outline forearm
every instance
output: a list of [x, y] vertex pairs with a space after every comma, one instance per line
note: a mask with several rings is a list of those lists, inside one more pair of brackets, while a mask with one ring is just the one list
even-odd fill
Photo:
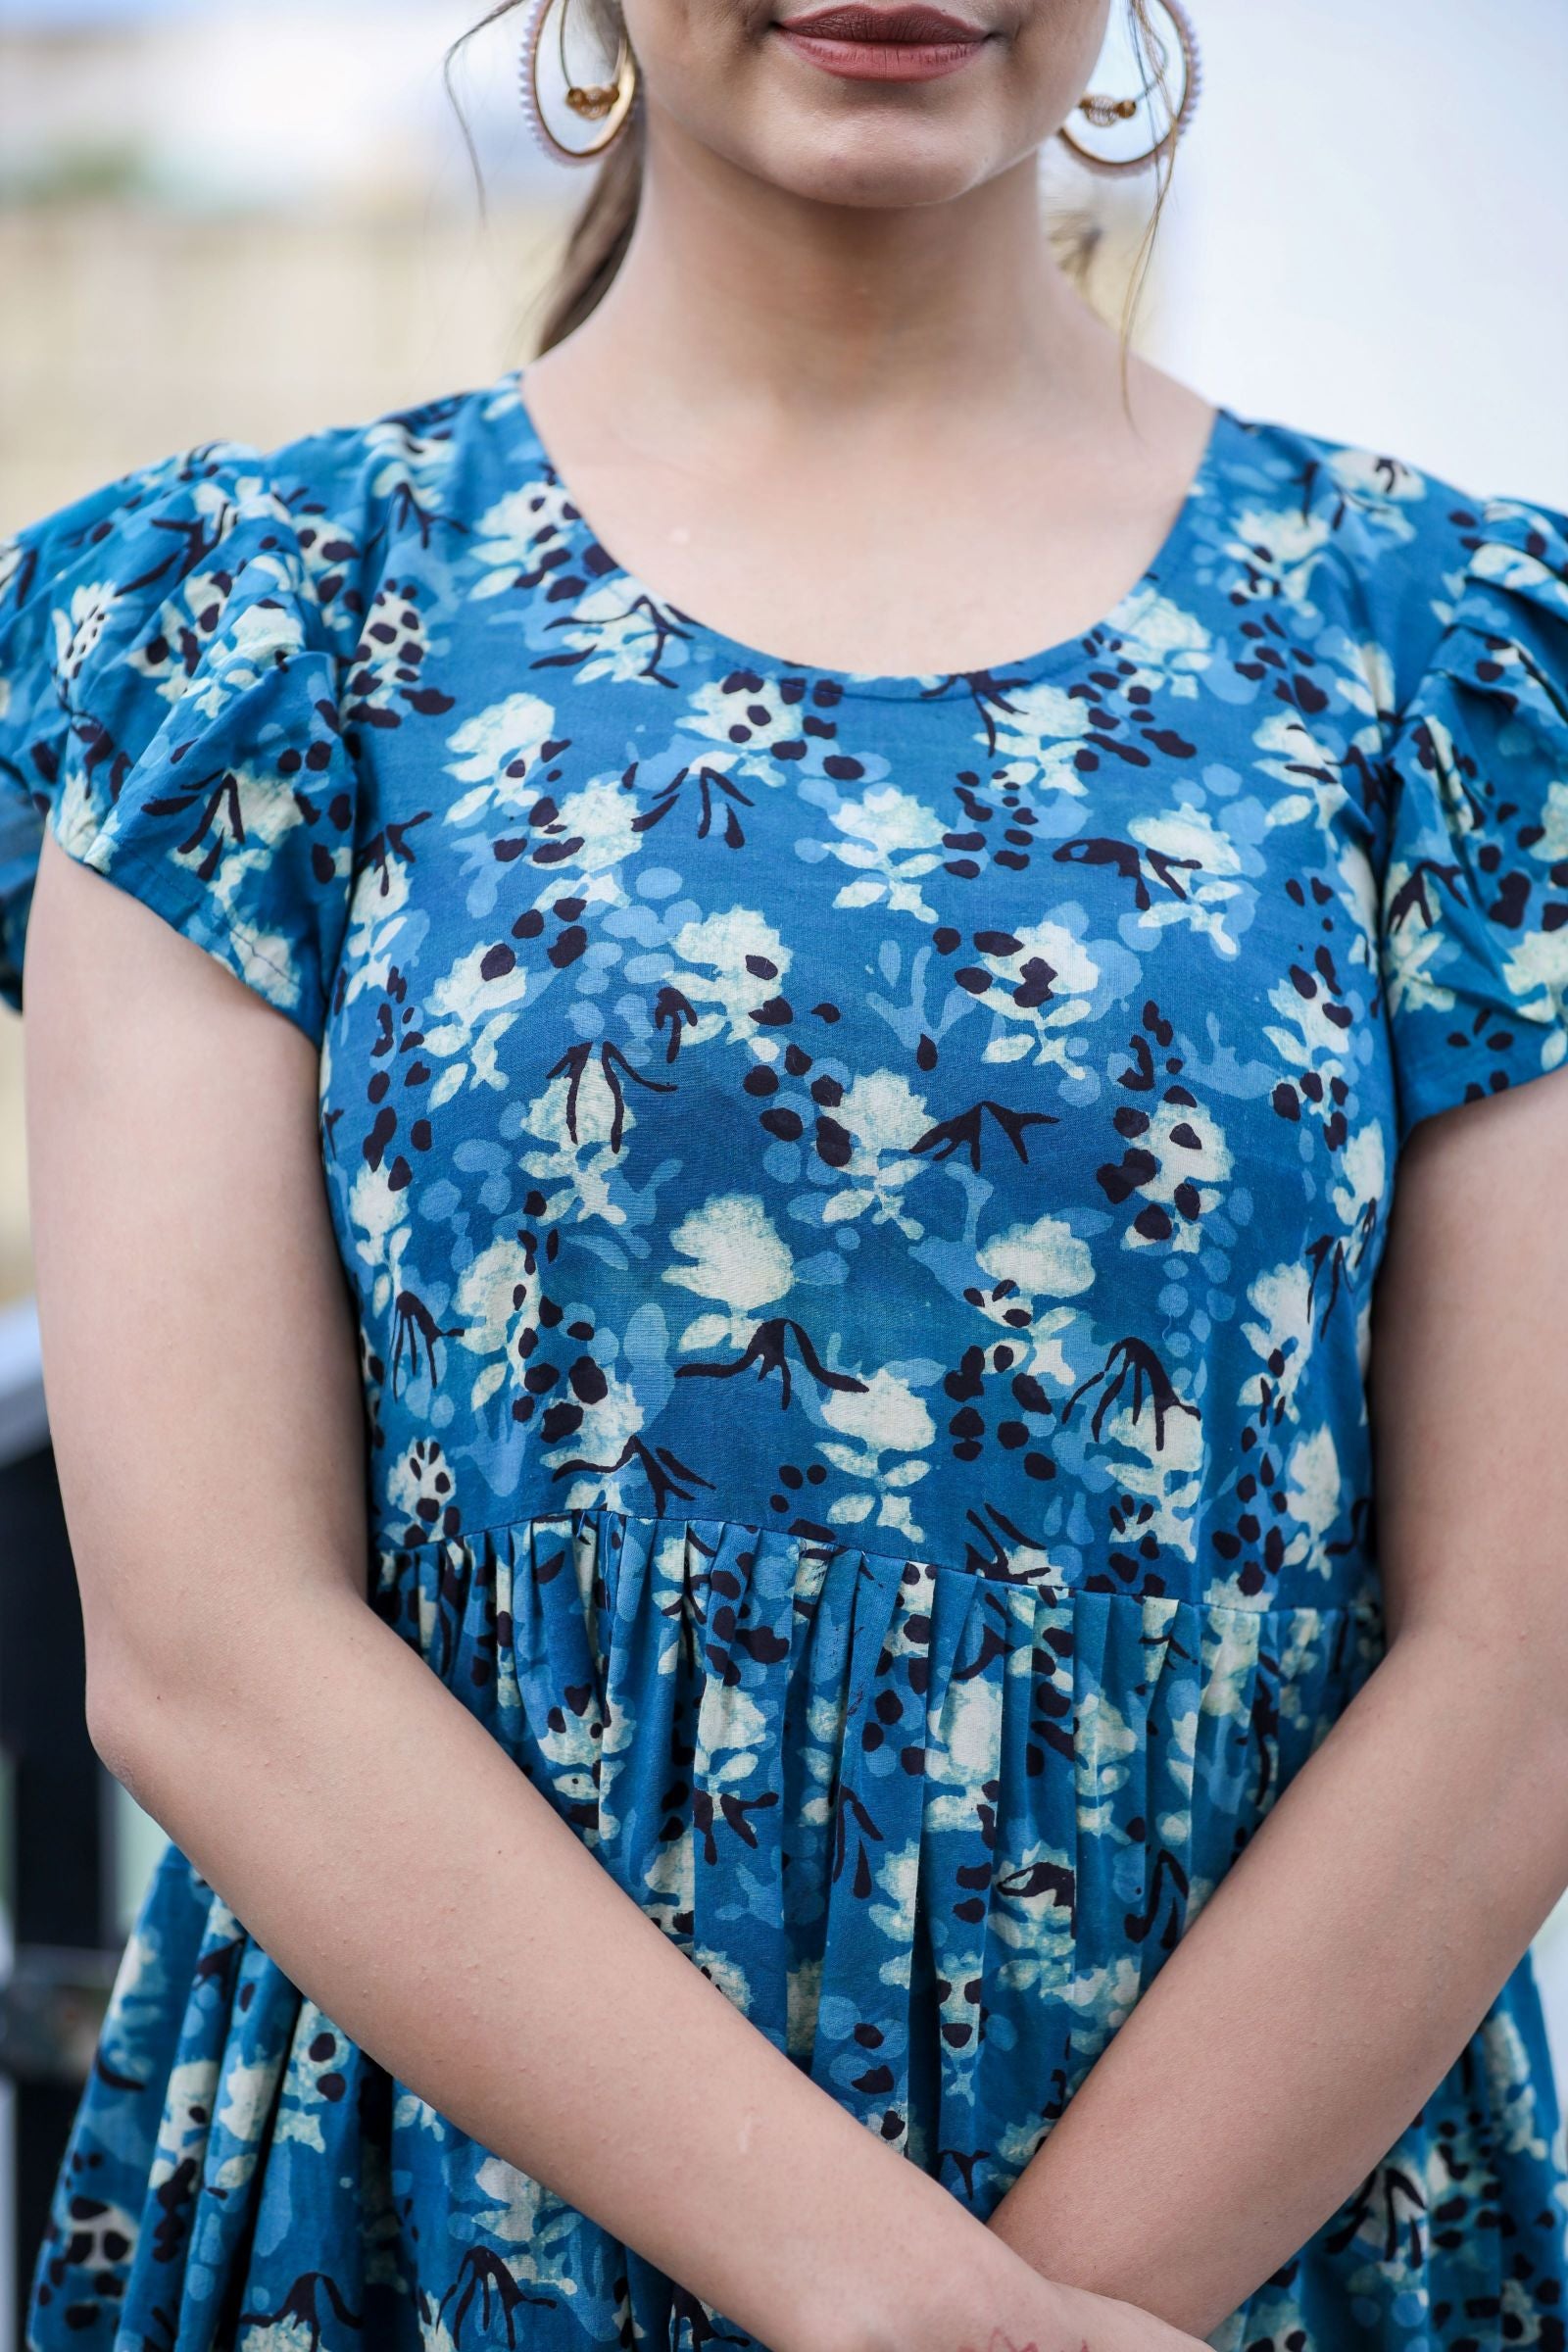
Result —
[[475, 1718], [355, 1594], [310, 1592], [213, 1621], [201, 1659], [125, 1668], [97, 1674], [94, 1730], [107, 1758], [285, 1973], [351, 2037], [463, 2131], [547, 2185], [782, 2352], [872, 2342], [906, 2311], [919, 2313], [918, 2342], [950, 2352], [1000, 2325], [1048, 2352], [1066, 2346], [1076, 2297], [1055, 2297], [938, 2183], [869, 2133], [743, 2017], [623, 1891]]
[[1287, 1790], [1109, 2044], [991, 2223], [1001, 2236], [1051, 2275], [1137, 2302], [1199, 2335], [1210, 2331], [1321, 2226], [1394, 2143], [1458, 2055], [1568, 1879], [1568, 1743], [1548, 1658], [1458, 1624], [1403, 1636]]
[[1050, 2286], [937, 2182], [864, 2128], [753, 2026], [619, 1886], [480, 1721], [366, 1602], [365, 1405], [356, 1323], [323, 1190], [318, 1131], [319, 1063], [305, 1038], [172, 930], [53, 847], [40, 869], [29, 948], [29, 1168], [52, 1430], [82, 1599], [92, 1733], [101, 1752], [290, 1980], [372, 2058], [471, 2138], [545, 2185], [780, 2352], [984, 2352], [995, 2332], [1047, 2352], [1196, 2352], [1159, 2324]]

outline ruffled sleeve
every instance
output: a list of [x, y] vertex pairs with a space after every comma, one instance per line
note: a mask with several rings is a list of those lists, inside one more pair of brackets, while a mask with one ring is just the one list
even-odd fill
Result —
[[1568, 1056], [1568, 519], [1544, 508], [1496, 499], [1479, 510], [1449, 619], [1393, 738], [1388, 849], [1381, 888], [1382, 977], [1395, 1064], [1399, 1141], [1424, 1116], [1552, 1071]]
[[319, 1043], [354, 874], [356, 773], [341, 732], [336, 657], [323, 627], [298, 532], [259, 452], [227, 442], [166, 457], [86, 494], [0, 543], [0, 996], [20, 1010], [28, 908], [45, 827], [72, 856], [138, 898]]

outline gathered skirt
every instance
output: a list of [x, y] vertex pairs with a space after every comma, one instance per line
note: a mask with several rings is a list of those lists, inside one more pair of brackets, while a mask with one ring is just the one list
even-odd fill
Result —
[[[1383, 1653], [1377, 1595], [1322, 1608], [1241, 1608], [937, 1565], [714, 1520], [637, 1518], [603, 1506], [376, 1554], [371, 1598], [649, 1914], [771, 2040], [866, 2126], [985, 2218], [1025, 2166], [1202, 1903]], [[167, 1846], [126, 1945], [33, 2277], [26, 2343], [41, 2352], [453, 2352], [476, 2345], [527, 2352], [753, 2344], [750, 2336], [545, 2188], [468, 2137], [357, 2048], [281, 1972], [175, 1845]], [[1526, 1960], [1419, 2116], [1351, 2198], [1210, 2340], [1230, 2352], [1491, 2352], [1502, 2343], [1562, 2347], [1568, 2303], [1561, 2127], [1534, 1980]]]

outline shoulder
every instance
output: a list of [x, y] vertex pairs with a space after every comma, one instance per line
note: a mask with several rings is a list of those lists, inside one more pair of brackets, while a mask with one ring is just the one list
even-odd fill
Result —
[[266, 450], [263, 463], [300, 539], [314, 595], [322, 611], [352, 634], [368, 616], [377, 588], [390, 574], [413, 575], [442, 589], [507, 484], [513, 463], [532, 436], [515, 389], [515, 369], [494, 379], [304, 434]]
[[[454, 704], [426, 669], [427, 618], [473, 589], [461, 559], [479, 544], [500, 495], [535, 478], [530, 432], [509, 376], [496, 382], [264, 446], [222, 439], [174, 450], [90, 488], [0, 539], [0, 998], [18, 1007], [33, 881], [46, 827], [73, 857], [135, 893], [319, 1041], [368, 804], [367, 736], [414, 714], [440, 720]], [[503, 548], [515, 577], [526, 526]]]
[[1562, 598], [1568, 614], [1568, 518], [1546, 504], [1501, 490], [1468, 486], [1393, 452], [1272, 420], [1228, 413], [1216, 469], [1219, 528], [1229, 538], [1238, 565], [1250, 564], [1317, 616], [1331, 610], [1378, 661], [1391, 715], [1399, 711], [1501, 590]]
[[0, 997], [18, 1007], [33, 881], [45, 828], [72, 856], [138, 896], [319, 1039], [364, 803], [353, 720], [380, 726], [400, 708], [450, 707], [422, 683], [410, 608], [426, 594], [421, 564], [439, 585], [446, 542], [463, 539], [469, 483], [460, 456], [483, 398], [470, 392], [321, 429], [268, 448], [229, 438], [175, 449], [91, 487], [0, 539]]
[[0, 540], [0, 636], [59, 627], [86, 598], [105, 612], [152, 605], [190, 577], [249, 564], [299, 605], [329, 646], [351, 653], [386, 572], [404, 564], [437, 572], [471, 526], [507, 455], [507, 438], [527, 435], [510, 371], [491, 382], [318, 427], [270, 446], [224, 437], [169, 450], [32, 518]]

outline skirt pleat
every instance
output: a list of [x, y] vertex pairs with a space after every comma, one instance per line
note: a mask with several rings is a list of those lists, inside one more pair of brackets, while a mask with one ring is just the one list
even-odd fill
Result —
[[[1191, 1594], [1075, 1586], [994, 1562], [956, 1567], [718, 1520], [643, 1520], [604, 1506], [378, 1553], [370, 1600], [484, 1726], [632, 1898], [753, 2023], [845, 2109], [985, 2219], [1019, 2175], [1204, 1903], [1382, 1655], [1376, 1604], [1211, 1606]], [[583, 2214], [466, 2135], [360, 2050], [289, 1982], [172, 1844], [150, 1885], [114, 1987], [94, 2072], [80, 2101], [33, 2285], [29, 2352], [695, 2352], [753, 2340]], [[1563, 2352], [1567, 2299], [1561, 2122], [1528, 1960], [1396, 2146], [1315, 2235], [1210, 2338], [1228, 2352], [1491, 2352], [1514, 2343]]]

